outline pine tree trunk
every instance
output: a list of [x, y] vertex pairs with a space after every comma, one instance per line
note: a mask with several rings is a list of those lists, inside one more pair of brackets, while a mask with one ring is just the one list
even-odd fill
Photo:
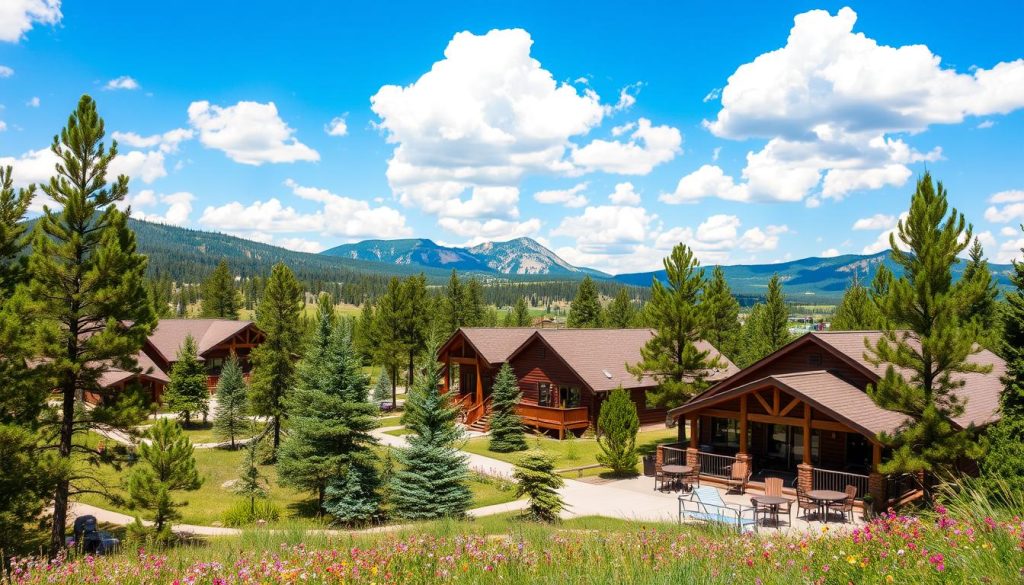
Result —
[[280, 416], [276, 414], [273, 418], [274, 434], [273, 448], [275, 456], [280, 443]]
[[[77, 386], [73, 373], [67, 373], [61, 385], [62, 397], [62, 418], [60, 426], [59, 454], [61, 458], [70, 458], [72, 449], [74, 422], [74, 411]], [[54, 507], [50, 543], [50, 558], [54, 557], [65, 547], [67, 514], [69, 500], [70, 486], [69, 480], [62, 478], [57, 482], [54, 497]], [[76, 353], [74, 347], [69, 347], [69, 353]]]
[[398, 377], [397, 372], [397, 368], [393, 368], [391, 374], [392, 372], [392, 410], [397, 410], [397, 379]]
[[415, 351], [411, 349], [409, 353], [408, 370], [408, 380], [406, 393], [410, 392], [413, 386], [414, 368], [414, 361]]

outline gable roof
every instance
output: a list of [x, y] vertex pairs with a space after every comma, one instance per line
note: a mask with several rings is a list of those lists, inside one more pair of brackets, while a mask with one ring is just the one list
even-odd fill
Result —
[[[876, 381], [883, 376], [889, 364], [874, 364], [867, 359], [865, 342], [873, 346], [885, 333], [881, 331], [837, 331], [833, 332], [809, 332], [741, 371], [741, 376], [749, 376], [758, 369], [786, 354], [809, 343], [815, 344], [853, 366], [871, 380]], [[969, 424], [982, 425], [992, 422], [998, 418], [999, 398], [1002, 388], [1001, 378], [1006, 372], [1006, 362], [990, 351], [984, 349], [968, 358], [970, 363], [981, 365], [993, 365], [990, 373], [977, 373], [957, 374], [953, 377], [966, 383], [957, 394], [962, 400], [966, 400], [965, 412], [953, 421], [965, 428]], [[743, 380], [731, 378], [718, 383], [694, 398], [688, 405], [725, 392], [731, 392], [735, 383]], [[909, 378], [910, 372], [897, 369], [899, 373]], [[860, 392], [873, 404], [862, 387]]]
[[143, 377], [147, 377], [165, 383], [169, 383], [169, 378], [144, 351], [140, 351], [136, 357], [137, 363], [140, 370], [138, 374], [120, 369], [112, 369], [105, 372], [101, 375], [98, 383], [99, 387], [104, 388], [108, 387], [138, 376]]
[[[638, 388], [655, 386], [656, 382], [651, 376], [644, 376], [640, 381], [626, 370], [626, 365], [640, 362], [642, 358], [640, 350], [655, 334], [649, 329], [544, 329], [522, 328], [461, 328], [445, 347], [461, 332], [478, 353], [491, 364], [499, 364], [510, 360], [535, 340], [543, 341], [593, 392], [606, 392], [621, 386], [625, 388]], [[709, 379], [713, 381], [725, 378], [737, 372], [738, 368], [709, 343], [702, 340], [697, 343], [698, 349], [708, 351], [725, 363], [725, 368], [709, 373]]]
[[158, 325], [149, 337], [149, 343], [165, 361], [172, 362], [176, 360], [176, 354], [187, 336], [191, 334], [197, 344], [197, 352], [200, 358], [209, 350], [247, 328], [255, 324], [251, 321], [237, 321], [221, 319], [165, 319], [159, 321]]
[[766, 387], [777, 387], [805, 401], [818, 410], [825, 412], [851, 427], [867, 435], [895, 431], [907, 419], [904, 415], [881, 408], [861, 389], [826, 371], [814, 371], [772, 375], [724, 391], [711, 396], [696, 399], [671, 411], [671, 415], [677, 417], [736, 397], [751, 391]]

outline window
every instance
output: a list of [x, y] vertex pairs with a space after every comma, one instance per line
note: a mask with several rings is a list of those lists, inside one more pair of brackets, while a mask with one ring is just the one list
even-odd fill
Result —
[[720, 446], [738, 448], [739, 444], [739, 421], [735, 419], [711, 418], [711, 440], [713, 445]]
[[566, 408], [572, 408], [579, 407], [581, 403], [581, 395], [579, 387], [560, 387], [560, 395], [562, 406]]
[[554, 406], [550, 383], [540, 382], [538, 385], [538, 404], [541, 406]]

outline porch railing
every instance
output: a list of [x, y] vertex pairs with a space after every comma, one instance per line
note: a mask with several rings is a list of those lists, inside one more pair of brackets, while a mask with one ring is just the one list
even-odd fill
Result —
[[662, 465], [686, 465], [686, 449], [677, 447], [663, 446], [662, 448], [663, 458]]
[[860, 500], [869, 490], [869, 481], [868, 476], [864, 475], [818, 468], [814, 468], [812, 478], [814, 490], [824, 490], [845, 491], [846, 485], [854, 485], [857, 489], [857, 495], [856, 499]]
[[578, 426], [587, 424], [589, 420], [589, 409], [585, 407], [563, 408], [546, 407], [537, 405], [519, 403], [517, 407], [517, 412], [525, 425], [530, 426], [538, 426], [546, 428], [558, 428], [570, 426]]
[[700, 474], [704, 475], [722, 478], [727, 478], [731, 476], [732, 465], [736, 462], [736, 457], [704, 452], [698, 452], [698, 461], [701, 466]]

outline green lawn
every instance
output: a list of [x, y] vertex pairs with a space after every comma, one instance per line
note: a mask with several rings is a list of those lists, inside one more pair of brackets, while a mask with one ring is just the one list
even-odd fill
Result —
[[401, 424], [401, 415], [396, 415], [392, 416], [381, 417], [378, 422], [380, 427], [384, 427], [397, 426]]
[[[214, 432], [212, 420], [205, 423], [201, 422], [194, 422], [184, 427], [185, 433], [193, 444], [222, 442], [222, 439]], [[249, 428], [240, 433], [236, 438], [236, 440], [248, 438], [254, 435], [258, 427], [255, 422], [250, 421]]]
[[414, 432], [405, 428], [398, 428], [400, 429], [395, 429], [387, 431], [384, 431], [384, 434], [395, 436], [402, 436]]
[[[596, 456], [601, 451], [596, 440], [589, 438], [580, 438], [573, 440], [560, 440], [543, 436], [530, 436], [526, 439], [530, 449], [538, 448], [555, 458], [555, 469], [565, 469], [597, 464]], [[642, 454], [652, 453], [659, 443], [672, 443], [677, 437], [677, 430], [665, 428], [638, 433], [637, 446]], [[517, 461], [522, 453], [496, 453], [488, 450], [489, 437], [477, 437], [466, 442], [463, 448], [465, 451], [513, 463]], [[603, 468], [584, 470], [583, 476], [597, 475], [608, 471]], [[565, 472], [566, 477], [578, 477], [578, 472]], [[637, 473], [641, 471], [639, 463]]]

